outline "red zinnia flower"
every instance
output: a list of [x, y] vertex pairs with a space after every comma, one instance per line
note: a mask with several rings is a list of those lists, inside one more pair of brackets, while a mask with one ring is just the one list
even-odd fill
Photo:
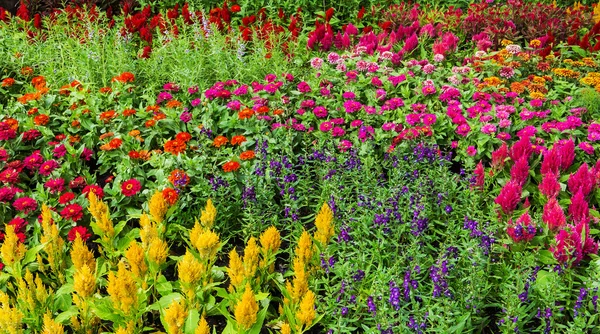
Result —
[[73, 241], [77, 238], [78, 234], [80, 238], [84, 241], [86, 241], [91, 235], [88, 231], [86, 227], [82, 226], [74, 226], [69, 232], [67, 237], [69, 241]]
[[178, 194], [176, 190], [171, 188], [167, 188], [162, 191], [162, 193], [163, 197], [169, 206], [172, 206], [177, 202], [178, 198]]
[[24, 212], [26, 214], [37, 209], [37, 203], [34, 199], [27, 197], [23, 197], [18, 199], [13, 202], [13, 206], [16, 210]]
[[22, 233], [24, 232], [24, 228], [28, 225], [28, 222], [22, 218], [20, 217], [15, 217], [15, 218], [11, 220], [8, 224], [14, 226], [14, 229], [15, 233]]
[[235, 135], [237, 136], [233, 136], [231, 140], [231, 145], [236, 145], [241, 144], [246, 141], [246, 140], [245, 136], [241, 135]]
[[75, 199], [75, 194], [71, 192], [69, 192], [62, 194], [59, 198], [59, 203], [63, 205], [68, 203]]
[[132, 196], [138, 193], [141, 189], [141, 183], [137, 180], [133, 178], [129, 180], [122, 183], [121, 189], [124, 196]]
[[243, 152], [240, 155], [240, 159], [243, 160], [250, 160], [256, 157], [254, 151], [250, 150], [247, 151]]
[[87, 185], [82, 191], [83, 194], [87, 197], [89, 192], [93, 192], [100, 200], [103, 197], [104, 193], [103, 194], [103, 189], [97, 185]]
[[75, 222], [83, 218], [83, 211], [82, 207], [78, 204], [68, 204], [60, 213], [61, 217], [64, 219], [69, 219]]
[[238, 162], [234, 161], [230, 161], [226, 163], [222, 166], [222, 167], [225, 172], [229, 172], [236, 171], [240, 168], [240, 164]]

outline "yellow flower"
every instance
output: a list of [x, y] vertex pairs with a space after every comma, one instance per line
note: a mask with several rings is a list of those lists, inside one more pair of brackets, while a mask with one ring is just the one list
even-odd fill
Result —
[[243, 274], [244, 270], [243, 263], [239, 256], [239, 255], [235, 249], [232, 249], [229, 254], [229, 265], [227, 271], [229, 277], [230, 283], [229, 292], [233, 291], [233, 288], [237, 288], [242, 282], [244, 278]]
[[15, 232], [13, 225], [6, 225], [5, 230], [5, 237], [1, 247], [0, 248], [0, 255], [4, 264], [9, 266], [21, 260], [24, 256], [26, 252], [26, 249], [24, 244], [20, 242]]
[[73, 264], [76, 270], [82, 268], [85, 264], [90, 268], [95, 268], [95, 259], [93, 254], [87, 247], [79, 235], [78, 235], [74, 241], [72, 245], [72, 249], [70, 253]]
[[87, 264], [82, 267], [77, 269], [73, 277], [74, 279], [73, 288], [75, 292], [80, 297], [85, 298], [91, 296], [95, 291], [96, 281], [95, 276], [91, 269]]
[[98, 199], [94, 192], [89, 192], [89, 201], [90, 203], [89, 210], [91, 214], [94, 218], [96, 223], [99, 228], [106, 236], [102, 236], [109, 239], [114, 236], [114, 229], [113, 224], [111, 220], [107, 204], [102, 201]]
[[139, 221], [140, 225], [140, 236], [142, 243], [142, 248], [147, 249], [152, 241], [156, 238], [158, 238], [158, 230], [156, 224], [152, 223], [149, 218], [147, 214], [142, 214]]
[[267, 252], [276, 253], [279, 249], [281, 244], [281, 240], [279, 231], [274, 226], [270, 226], [260, 237], [261, 247]]
[[58, 225], [51, 222], [51, 216], [50, 209], [44, 204], [42, 207], [42, 235], [40, 239], [41, 243], [45, 244], [44, 251], [47, 255], [47, 259], [52, 270], [60, 275], [63, 269], [62, 264], [63, 264], [62, 260], [64, 255], [64, 241], [59, 233]]
[[187, 316], [187, 312], [183, 303], [183, 301], [175, 301], [175, 299], [165, 311], [165, 315], [164, 317], [167, 324], [167, 330], [168, 334], [179, 334], [183, 333], [183, 329]]
[[169, 252], [168, 244], [163, 240], [156, 237], [149, 245], [148, 255], [149, 261], [153, 262], [159, 265], [163, 264], [165, 262]]
[[178, 276], [180, 281], [187, 284], [195, 284], [199, 282], [206, 270], [203, 264], [199, 262], [188, 249], [185, 254], [178, 264]]
[[533, 48], [537, 48], [541, 46], [541, 41], [538, 39], [534, 39], [530, 41], [529, 46]]
[[125, 256], [130, 266], [131, 270], [135, 276], [140, 278], [144, 276], [147, 272], [148, 268], [145, 261], [144, 250], [137, 242], [133, 241], [130, 245], [125, 254]]
[[64, 329], [62, 324], [55, 322], [51, 315], [49, 313], [45, 313], [43, 319], [43, 329], [42, 334], [62, 334], [64, 333]]
[[281, 334], [291, 334], [291, 328], [289, 324], [288, 323], [284, 323], [281, 327], [280, 332], [281, 330]]
[[137, 292], [138, 290], [131, 272], [126, 269], [124, 262], [119, 262], [117, 275], [111, 271], [108, 276], [108, 280], [107, 291], [112, 301], [115, 308], [127, 314], [128, 314], [132, 311], [132, 307], [136, 306], [138, 301]]
[[213, 260], [216, 255], [218, 249], [220, 245], [219, 240], [219, 236], [215, 233], [210, 230], [203, 230], [197, 222], [190, 233], [190, 240], [192, 244], [198, 251], [203, 260]]
[[305, 264], [297, 258], [295, 258], [293, 263], [294, 277], [292, 283], [291, 289], [289, 289], [294, 303], [300, 300], [300, 299], [308, 290], [308, 279], [306, 271], [304, 266]]
[[315, 233], [314, 238], [318, 241], [323, 245], [327, 245], [330, 239], [334, 235], [333, 218], [333, 213], [328, 204], [325, 202], [322, 207], [315, 220], [315, 225], [317, 229]]
[[210, 328], [207, 322], [204, 317], [203, 315], [200, 319], [200, 320], [194, 334], [211, 334]]
[[135, 324], [133, 321], [129, 321], [131, 322], [128, 322], [127, 327], [119, 327], [115, 333], [116, 334], [134, 334], [135, 332]]
[[244, 277], [248, 279], [253, 278], [258, 267], [259, 259], [259, 249], [255, 238], [251, 237], [246, 246], [244, 250], [243, 262], [244, 270]]
[[155, 222], [159, 223], [163, 222], [166, 213], [168, 209], [168, 205], [163, 196], [161, 191], [156, 191], [150, 200], [149, 205], [149, 210]]
[[310, 325], [314, 320], [316, 316], [314, 306], [315, 300], [315, 296], [313, 292], [309, 290], [304, 296], [299, 306], [299, 309], [295, 316], [302, 325]]
[[247, 330], [253, 326], [257, 319], [258, 305], [255, 299], [255, 297], [249, 284], [246, 284], [245, 291], [240, 302], [239, 301], [235, 307], [234, 315], [237, 322], [241, 327]]
[[211, 199], [208, 199], [204, 210], [202, 210], [200, 220], [204, 228], [209, 229], [214, 225], [215, 218], [217, 213], [216, 208], [213, 204]]
[[23, 315], [17, 308], [11, 308], [11, 303], [7, 294], [0, 290], [0, 332], [8, 334], [18, 334], [23, 333], [22, 327], [22, 323]]
[[301, 262], [305, 263], [309, 263], [312, 257], [313, 245], [309, 234], [304, 230], [298, 242], [298, 245], [295, 250], [295, 255]]

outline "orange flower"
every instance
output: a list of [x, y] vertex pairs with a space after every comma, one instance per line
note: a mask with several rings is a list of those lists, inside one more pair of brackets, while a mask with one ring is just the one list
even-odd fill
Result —
[[32, 108], [26, 113], [29, 115], [33, 115], [38, 113], [38, 108], [34, 108], [36, 107]]
[[15, 82], [16, 81], [12, 78], [6, 78], [2, 80], [2, 87], [8, 87], [12, 86]]
[[43, 126], [47, 124], [49, 121], [49, 116], [44, 114], [39, 114], [41, 115], [37, 115], [34, 119], [34, 123], [39, 126]]
[[42, 76], [36, 76], [38, 77], [34, 77], [31, 82], [32, 84], [36, 89], [37, 90], [39, 90], [45, 87], [46, 85], [46, 81], [44, 77]]
[[21, 74], [27, 76], [29, 76], [33, 75], [34, 71], [31, 67], [23, 67], [21, 70]]
[[80, 127], [80, 122], [78, 120], [74, 120], [73, 122], [72, 120], [71, 126], [76, 128]]
[[161, 112], [160, 112], [156, 114], [155, 114], [153, 118], [156, 121], [158, 121], [166, 118], [166, 114], [165, 114]]
[[71, 86], [69, 85], [64, 85], [59, 89], [59, 93], [60, 95], [69, 96], [71, 92]]
[[159, 106], [155, 105], [153, 106], [147, 106], [146, 111], [148, 112], [152, 111], [153, 112], [158, 112], [160, 108]]
[[73, 136], [69, 136], [69, 141], [71, 144], [78, 143], [79, 143], [81, 139], [79, 135], [75, 135]]
[[134, 109], [125, 109], [123, 112], [123, 116], [131, 116], [136, 114], [136, 110]]
[[108, 132], [104, 134], [102, 134], [99, 138], [99, 140], [103, 140], [107, 138], [113, 137], [114, 135], [114, 133], [112, 132]]
[[153, 127], [156, 123], [156, 121], [154, 120], [149, 120], [145, 122], [145, 127], [150, 128], [148, 127]]
[[163, 197], [169, 206], [173, 206], [177, 201], [178, 197], [177, 191], [171, 188], [167, 188], [162, 191], [162, 193]]
[[133, 150], [129, 152], [128, 155], [131, 159], [140, 159], [140, 155], [138, 151]]
[[138, 130], [132, 130], [127, 134], [130, 136], [135, 137], [140, 135], [140, 131]]
[[166, 107], [169, 108], [176, 108], [184, 106], [182, 104], [182, 103], [176, 100], [172, 100], [168, 102], [167, 101]]
[[164, 148], [165, 152], [167, 152], [171, 153], [175, 155], [179, 155], [179, 154], [184, 152], [185, 151], [187, 146], [186, 143], [176, 139], [174, 140], [170, 140], [165, 143]]
[[226, 163], [222, 166], [222, 167], [225, 172], [229, 172], [236, 171], [240, 168], [240, 164], [238, 162], [234, 161], [230, 161]]
[[238, 118], [241, 119], [247, 119], [252, 117], [254, 113], [255, 112], [251, 109], [247, 108], [245, 109], [244, 109], [239, 112], [238, 113]]
[[273, 115], [282, 115], [284, 112], [284, 110], [282, 109], [277, 109], [273, 111]]
[[12, 130], [17, 131], [18, 129], [19, 122], [15, 119], [11, 118], [6, 118], [4, 121], [4, 123], [8, 125]]
[[84, 109], [83, 111], [82, 109], [82, 114], [89, 114], [91, 111], [88, 109]]
[[112, 82], [119, 82], [123, 83], [132, 82], [135, 80], [135, 75], [129, 72], [124, 72], [117, 76], [116, 76], [112, 78]]
[[115, 111], [116, 110], [108, 110], [110, 111], [106, 111], [100, 114], [100, 120], [104, 121], [105, 123], [109, 123], [111, 119], [115, 118], [117, 115]]
[[240, 155], [240, 159], [243, 160], [250, 160], [256, 157], [254, 151], [250, 150], [247, 151], [243, 152]]
[[100, 89], [99, 92], [102, 93], [110, 93], [112, 92], [112, 88], [108, 87], [104, 87]]
[[268, 113], [269, 111], [269, 110], [268, 106], [262, 106], [257, 109], [257, 113], [262, 114]]
[[519, 94], [523, 93], [525, 89], [525, 86], [521, 83], [517, 82], [513, 82], [512, 84], [511, 82], [510, 88], [512, 92]]
[[222, 136], [217, 136], [213, 141], [213, 146], [217, 147], [218, 148], [228, 143], [228, 139], [226, 137]]
[[110, 145], [111, 149], [116, 149], [122, 146], [122, 140], [118, 138], [113, 138], [109, 143], [109, 147]]
[[232, 136], [231, 143], [232, 145], [236, 145], [241, 144], [246, 141], [246, 138], [242, 135], [237, 135], [233, 137]]
[[180, 141], [185, 143], [189, 142], [192, 138], [191, 134], [190, 134], [187, 132], [181, 132], [177, 134], [175, 138]]

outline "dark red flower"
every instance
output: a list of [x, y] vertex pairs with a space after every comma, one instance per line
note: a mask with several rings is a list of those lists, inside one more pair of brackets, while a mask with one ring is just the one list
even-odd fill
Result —
[[122, 183], [121, 189], [124, 196], [132, 196], [137, 194], [141, 189], [141, 184], [138, 180], [134, 179], [131, 179]]
[[64, 219], [69, 219], [75, 222], [83, 218], [83, 208], [78, 204], [68, 204], [60, 213], [61, 217]]
[[82, 193], [86, 195], [87, 198], [89, 192], [93, 192], [100, 200], [103, 197], [104, 193], [103, 194], [103, 189], [97, 185], [88, 185], [83, 189]]
[[75, 198], [75, 194], [71, 192], [69, 192], [62, 194], [59, 198], [59, 203], [63, 205], [70, 203]]
[[69, 232], [67, 237], [70, 242], [74, 241], [77, 237], [78, 234], [82, 240], [85, 241], [89, 238], [91, 237], [91, 235], [88, 231], [86, 227], [82, 226], [74, 226]]

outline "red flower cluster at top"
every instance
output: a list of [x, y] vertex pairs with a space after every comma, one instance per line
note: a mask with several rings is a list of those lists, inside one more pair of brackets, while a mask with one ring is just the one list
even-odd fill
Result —
[[91, 236], [86, 227], [82, 226], [75, 226], [68, 232], [67, 239], [72, 242], [73, 241], [79, 236], [84, 242], [88, 240]]
[[136, 195], [141, 189], [141, 183], [137, 180], [133, 178], [129, 180], [122, 183], [121, 187], [122, 193], [123, 195], [128, 197]]

